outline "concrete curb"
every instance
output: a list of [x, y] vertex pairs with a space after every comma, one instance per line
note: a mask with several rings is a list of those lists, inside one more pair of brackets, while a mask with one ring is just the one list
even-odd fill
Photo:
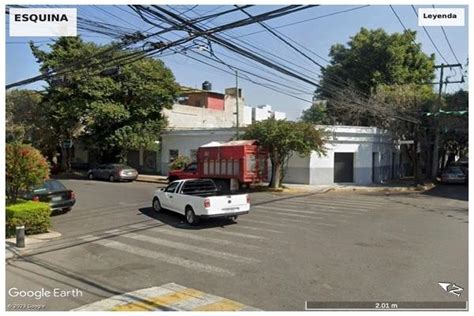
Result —
[[26, 253], [26, 252], [35, 248], [35, 245], [42, 244], [49, 241], [56, 239], [62, 236], [62, 234], [58, 232], [54, 231], [50, 231], [42, 234], [30, 235], [26, 236], [25, 241], [25, 248], [18, 248], [14, 245], [16, 245], [16, 238], [9, 238], [5, 240], [6, 244], [6, 260], [12, 259], [20, 256]]
[[410, 193], [423, 192], [432, 189], [436, 184], [428, 184], [426, 185], [420, 185], [416, 187], [412, 186], [408, 187], [369, 187], [361, 186], [359, 187], [355, 186], [343, 187], [339, 187], [335, 186], [335, 187], [327, 191], [342, 192], [374, 192], [397, 193]]
[[165, 179], [161, 179], [145, 178], [141, 178], [139, 175], [138, 178], [134, 181], [140, 182], [151, 183], [168, 184], [168, 181]]

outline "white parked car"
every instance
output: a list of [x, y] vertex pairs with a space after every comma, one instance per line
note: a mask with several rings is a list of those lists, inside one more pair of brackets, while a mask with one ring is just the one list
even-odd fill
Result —
[[165, 188], [160, 189], [155, 192], [152, 204], [154, 210], [158, 212], [165, 209], [184, 215], [187, 223], [193, 225], [198, 223], [200, 218], [226, 217], [236, 219], [240, 215], [249, 213], [250, 207], [249, 198], [248, 194], [237, 194], [235, 195], [221, 194], [218, 190], [213, 180], [209, 179], [186, 179], [174, 181]]

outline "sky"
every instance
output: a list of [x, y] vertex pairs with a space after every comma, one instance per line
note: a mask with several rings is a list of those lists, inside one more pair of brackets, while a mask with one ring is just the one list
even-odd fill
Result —
[[[298, 118], [303, 110], [309, 107], [315, 86], [285, 76], [248, 60], [215, 44], [211, 46], [215, 56], [228, 65], [219, 64], [219, 70], [191, 59], [189, 55], [211, 62], [202, 55], [210, 57], [209, 46], [204, 42], [198, 42], [204, 44], [191, 48], [186, 54], [170, 52], [166, 52], [155, 57], [161, 59], [173, 72], [178, 83], [185, 86], [200, 88], [203, 81], [211, 81], [212, 90], [223, 93], [225, 88], [234, 87], [236, 83], [233, 66], [241, 68], [239, 82], [239, 86], [243, 91], [246, 105], [253, 106], [265, 104], [271, 105], [274, 110], [287, 113], [287, 117], [293, 120]], [[402, 32], [403, 28], [389, 6], [375, 5], [366, 6], [356, 5], [321, 5], [282, 17], [267, 21], [267, 25], [278, 30], [296, 42], [298, 47], [320, 64], [327, 65], [328, 56], [331, 46], [337, 43], [345, 44], [363, 27], [370, 29], [383, 28], [387, 33]], [[254, 24], [220, 33], [240, 46], [249, 45], [254, 50], [283, 64], [290, 66], [307, 77], [317, 81], [321, 68], [296, 52], [271, 34], [258, 24]], [[6, 84], [39, 75], [39, 67], [32, 54], [28, 44], [31, 39], [45, 51], [54, 38], [32, 37], [9, 37], [7, 17], [6, 56]], [[465, 8], [465, 26], [444, 26], [445, 31], [454, 52], [453, 54], [440, 27], [425, 27], [443, 57], [450, 63], [457, 64], [455, 55], [462, 65], [466, 64], [468, 56], [468, 13], [467, 6], [448, 6]], [[149, 30], [151, 25], [140, 19], [138, 15], [126, 6], [88, 6], [78, 6], [78, 16], [87, 19], [117, 25], [128, 30]], [[432, 44], [422, 27], [418, 26], [417, 18], [410, 5], [394, 5], [393, 7], [406, 27], [417, 31], [416, 41], [422, 45], [422, 50], [428, 54], [435, 54], [437, 64], [445, 62]], [[184, 17], [193, 18], [222, 11], [233, 6], [196, 5], [165, 7], [170, 10], [178, 10]], [[210, 20], [204, 27], [212, 27], [248, 17], [242, 12], [237, 12]], [[101, 44], [109, 43], [113, 38], [101, 34], [79, 31], [83, 39]], [[246, 10], [253, 16], [279, 7], [259, 5]], [[452, 81], [461, 79], [460, 70], [452, 70], [446, 69], [445, 74]], [[467, 82], [463, 84], [451, 84], [446, 87], [448, 92], [467, 88]], [[19, 88], [42, 89], [44, 82], [37, 82]], [[182, 31], [166, 35], [168, 39], [175, 39], [186, 35]], [[254, 83], [256, 81], [272, 84], [273, 90]], [[245, 70], [265, 78], [249, 77]], [[350, 9], [354, 10], [333, 15], [330, 14]], [[268, 82], [267, 79], [277, 81], [278, 84]], [[156, 27], [150, 31], [157, 31]], [[414, 6], [418, 8], [427, 6]], [[446, 6], [436, 5], [441, 8]]]

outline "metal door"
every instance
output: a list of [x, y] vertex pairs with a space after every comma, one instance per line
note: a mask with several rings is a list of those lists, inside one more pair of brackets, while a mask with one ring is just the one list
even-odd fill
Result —
[[353, 163], [354, 153], [334, 153], [334, 183], [342, 183], [346, 182], [350, 183], [353, 182]]

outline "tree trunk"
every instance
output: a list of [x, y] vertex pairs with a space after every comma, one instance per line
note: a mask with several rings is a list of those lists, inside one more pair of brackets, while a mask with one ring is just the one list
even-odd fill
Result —
[[278, 188], [280, 187], [281, 179], [281, 168], [282, 166], [280, 161], [276, 160], [273, 162], [272, 163], [272, 178], [270, 183], [270, 187], [273, 188]]

